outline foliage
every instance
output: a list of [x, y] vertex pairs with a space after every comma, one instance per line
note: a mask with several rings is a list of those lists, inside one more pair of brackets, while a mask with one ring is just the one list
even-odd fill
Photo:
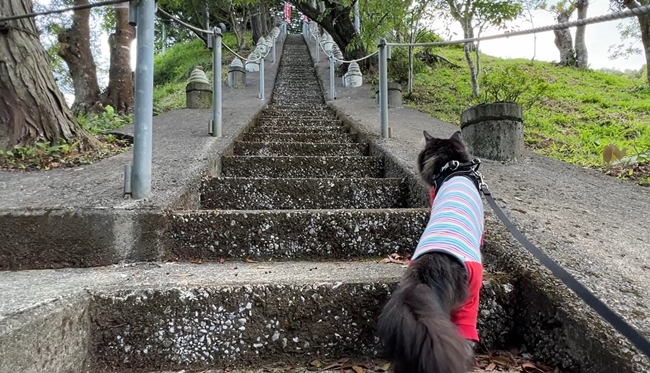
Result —
[[474, 100], [476, 104], [481, 104], [493, 102], [515, 102], [521, 105], [525, 109], [529, 109], [535, 104], [539, 102], [548, 89], [549, 85], [546, 80], [538, 75], [533, 71], [525, 71], [520, 64], [508, 64], [503, 66], [496, 66], [492, 68], [486, 68], [481, 78], [481, 84], [483, 91], [479, 97]]
[[[157, 113], [185, 107], [185, 86], [191, 72], [195, 66], [201, 66], [210, 81], [212, 77], [212, 52], [205, 45], [201, 39], [196, 38], [189, 42], [176, 44], [169, 48], [164, 55], [157, 55], [154, 60], [154, 112]], [[222, 55], [222, 81], [227, 81], [228, 67], [234, 58], [231, 53], [224, 49]], [[224, 33], [222, 43], [234, 49], [238, 42], [233, 33]], [[248, 45], [252, 47], [252, 35], [248, 31], [245, 35], [249, 41]], [[247, 48], [239, 53], [245, 55], [251, 50]]]
[[42, 170], [48, 170], [53, 168], [72, 167], [90, 163], [128, 150], [131, 146], [127, 141], [118, 139], [113, 135], [106, 132], [132, 123], [132, 116], [119, 116], [112, 107], [106, 106], [104, 113], [83, 115], [77, 118], [81, 126], [99, 139], [101, 144], [99, 148], [91, 152], [83, 152], [79, 147], [79, 142], [70, 143], [60, 140], [56, 143], [44, 142], [38, 142], [32, 146], [18, 146], [6, 151], [0, 150], [0, 169], [15, 169], [27, 171]]
[[[643, 78], [609, 74], [595, 71], [567, 68], [544, 62], [532, 62], [522, 59], [506, 60], [480, 55], [486, 66], [493, 72], [497, 71], [506, 72], [509, 65], [517, 65], [522, 74], [527, 74], [535, 79], [543, 79], [548, 85], [542, 98], [533, 106], [524, 112], [526, 144], [534, 151], [571, 163], [588, 167], [603, 167], [602, 155], [604, 147], [610, 143], [622, 148], [632, 149], [627, 154], [647, 154], [650, 150], [650, 97], [650, 90], [644, 83]], [[445, 65], [436, 65], [415, 76], [414, 98], [408, 105], [452, 123], [457, 123], [463, 110], [476, 103], [471, 99], [471, 87], [466, 77], [468, 67], [456, 68]], [[435, 48], [436, 52], [457, 63], [462, 63], [464, 56], [461, 50], [450, 48]], [[527, 90], [520, 95], [520, 99], [524, 99], [532, 93]], [[621, 177], [630, 177], [624, 172]], [[641, 156], [637, 161], [644, 161]], [[637, 181], [646, 180], [647, 176]]]
[[78, 123], [86, 130], [91, 133], [96, 135], [105, 133], [132, 123], [133, 121], [133, 114], [125, 115], [121, 115], [117, 114], [112, 106], [107, 105], [102, 113], [81, 115], [77, 117]]

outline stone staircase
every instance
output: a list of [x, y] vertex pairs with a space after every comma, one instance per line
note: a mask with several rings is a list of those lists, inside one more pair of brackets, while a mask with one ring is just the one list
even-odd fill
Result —
[[[171, 262], [203, 263], [196, 268], [211, 268], [215, 276], [207, 284], [197, 279], [183, 287], [164, 287], [152, 290], [130, 289], [96, 293], [91, 306], [96, 328], [93, 354], [108, 371], [132, 371], [217, 367], [258, 367], [271, 363], [307, 364], [315, 359], [331, 361], [344, 357], [372, 359], [379, 353], [374, 333], [377, 317], [404, 268], [398, 264], [380, 264], [377, 259], [393, 253], [411, 253], [428, 219], [428, 208], [420, 206], [410, 206], [405, 178], [385, 177], [384, 157], [369, 155], [369, 144], [358, 142], [358, 136], [325, 104], [306, 45], [301, 36], [290, 35], [286, 41], [271, 103], [248, 130], [235, 142], [231, 154], [222, 157], [220, 176], [204, 178], [200, 191], [201, 211], [176, 211], [171, 215], [170, 246], [166, 259]], [[510, 318], [505, 310], [510, 302], [497, 281], [494, 286], [486, 284], [484, 301], [491, 312], [482, 315], [486, 342], [491, 345], [502, 341], [508, 329], [499, 325]]]

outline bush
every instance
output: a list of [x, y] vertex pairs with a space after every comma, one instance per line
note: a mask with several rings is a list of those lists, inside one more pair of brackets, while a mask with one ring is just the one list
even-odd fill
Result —
[[195, 66], [200, 65], [206, 71], [212, 68], [212, 53], [201, 39], [197, 38], [189, 42], [175, 45], [167, 50], [165, 54], [155, 56], [154, 61], [154, 85], [162, 85], [167, 83], [180, 82], [186, 80]]
[[549, 84], [541, 77], [530, 72], [525, 71], [520, 63], [510, 63], [508, 64], [494, 67], [489, 69], [485, 69], [480, 78], [480, 85], [481, 92], [478, 98], [474, 100], [476, 104], [481, 104], [491, 102], [514, 102], [519, 104], [525, 108], [529, 108], [539, 102], [549, 87]]

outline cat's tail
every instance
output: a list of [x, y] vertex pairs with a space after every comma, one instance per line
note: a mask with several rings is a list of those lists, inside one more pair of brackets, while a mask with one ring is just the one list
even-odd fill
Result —
[[[416, 260], [409, 268], [400, 285], [385, 306], [379, 320], [377, 333], [384, 347], [384, 352], [392, 362], [395, 373], [465, 373], [471, 370], [471, 350], [468, 350], [467, 343], [450, 320], [450, 315], [445, 311], [441, 304], [443, 296], [437, 293], [429, 286], [421, 281], [417, 275], [419, 266], [428, 265], [426, 260]], [[443, 284], [440, 288], [447, 287]], [[446, 281], [443, 277], [440, 281]]]

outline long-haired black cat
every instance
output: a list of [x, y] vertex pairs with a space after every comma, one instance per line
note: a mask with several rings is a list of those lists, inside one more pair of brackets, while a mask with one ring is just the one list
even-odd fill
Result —
[[448, 139], [434, 138], [424, 130], [424, 148], [418, 156], [418, 170], [423, 180], [431, 186], [431, 217], [397, 289], [386, 304], [379, 319], [377, 334], [383, 344], [384, 352], [391, 361], [395, 373], [465, 373], [473, 370], [473, 345], [478, 339], [476, 324], [478, 312], [479, 291], [482, 284], [482, 265], [480, 251], [483, 237], [484, 223], [483, 206], [476, 180], [472, 179], [471, 173], [454, 172], [456, 166], [465, 167], [472, 163], [458, 131]]

